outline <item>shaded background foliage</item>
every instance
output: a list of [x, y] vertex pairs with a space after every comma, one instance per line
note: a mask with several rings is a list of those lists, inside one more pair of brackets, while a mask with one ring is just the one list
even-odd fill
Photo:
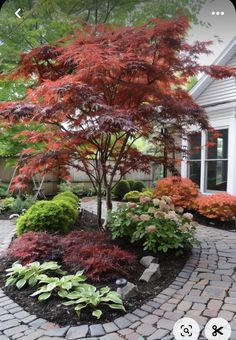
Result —
[[[3, 6], [0, 19], [0, 55], [1, 59], [0, 68], [0, 74], [13, 69], [19, 61], [21, 51], [27, 52], [34, 48], [43, 44], [51, 44], [65, 35], [70, 34], [77, 28], [81, 27], [82, 21], [88, 23], [96, 25], [99, 23], [109, 23], [119, 25], [132, 25], [141, 24], [150, 18], [154, 17], [171, 18], [181, 14], [187, 16], [192, 24], [208, 25], [199, 21], [197, 16], [203, 4], [205, 4], [206, 0], [193, 1], [189, 0], [171, 0], [173, 1], [151, 0], [75, 0], [21, 0], [17, 1], [11, 0], [7, 0]], [[32, 83], [26, 83], [21, 80], [16, 81], [0, 80], [0, 101], [16, 99], [24, 97], [26, 88]], [[23, 19], [20, 21], [14, 14], [18, 8], [22, 8]]]

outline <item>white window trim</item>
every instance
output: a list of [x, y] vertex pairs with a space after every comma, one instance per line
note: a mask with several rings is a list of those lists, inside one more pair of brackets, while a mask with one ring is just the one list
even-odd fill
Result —
[[[206, 157], [207, 149], [206, 145], [207, 139], [207, 131], [201, 131], [201, 164], [200, 185], [200, 192], [203, 194], [208, 195], [214, 193], [221, 193], [230, 192], [231, 194], [230, 179], [229, 167], [230, 147], [230, 136], [231, 132], [230, 125], [220, 125], [216, 124], [218, 125], [212, 126], [217, 130], [227, 129], [228, 131], [228, 157], [226, 160], [228, 161], [227, 172], [227, 187], [226, 191], [214, 190], [206, 190], [206, 163], [207, 159]], [[181, 176], [184, 177], [188, 177], [188, 160], [186, 159], [182, 161], [181, 168]], [[187, 139], [184, 139], [182, 143], [182, 147], [188, 148], [188, 143]]]

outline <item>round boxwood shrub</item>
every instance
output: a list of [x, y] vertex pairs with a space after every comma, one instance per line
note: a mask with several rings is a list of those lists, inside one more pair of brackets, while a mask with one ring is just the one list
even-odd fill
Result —
[[127, 181], [129, 184], [131, 192], [132, 190], [133, 192], [134, 188], [135, 181], [131, 179], [128, 179]]
[[62, 208], [64, 217], [65, 221], [66, 219], [66, 223], [69, 227], [72, 226], [75, 222], [75, 221], [78, 216], [78, 211], [74, 205], [74, 204], [69, 201], [64, 201], [66, 200], [60, 199], [59, 198], [54, 201], [55, 202]]
[[141, 193], [139, 194], [145, 196], [152, 198], [154, 197], [154, 193], [150, 190], [145, 190]]
[[67, 197], [74, 199], [78, 204], [79, 200], [78, 196], [74, 194], [75, 193], [69, 191], [65, 191], [65, 192], [60, 193], [55, 196], [54, 198], [60, 198], [62, 197], [63, 199]]
[[118, 199], [123, 199], [124, 195], [130, 191], [130, 186], [127, 180], [122, 180], [116, 184], [114, 188], [114, 196]]
[[39, 201], [29, 208], [26, 213], [18, 218], [17, 223], [17, 234], [20, 235], [26, 232], [31, 231], [47, 231], [51, 233], [60, 232], [65, 232], [69, 230], [70, 224], [70, 220], [64, 214], [63, 208], [60, 204], [55, 201]]
[[131, 191], [127, 193], [126, 193], [123, 198], [124, 201], [131, 202], [137, 202], [139, 201], [140, 193], [139, 191]]
[[133, 190], [136, 191], [142, 192], [144, 188], [145, 190], [146, 186], [144, 183], [145, 182], [140, 181], [136, 181], [134, 184], [134, 186]]
[[67, 202], [70, 202], [77, 210], [77, 208], [79, 204], [79, 198], [74, 194], [70, 192], [62, 192], [64, 193], [60, 193], [56, 195], [53, 199], [53, 201], [58, 200], [63, 200]]

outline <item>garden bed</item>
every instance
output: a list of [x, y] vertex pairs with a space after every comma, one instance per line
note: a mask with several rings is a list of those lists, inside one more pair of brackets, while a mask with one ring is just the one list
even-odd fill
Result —
[[[5, 269], [10, 267], [13, 261], [10, 258], [6, 257], [1, 259], [0, 268], [0, 286], [6, 293], [10, 297], [27, 311], [38, 316], [60, 325], [77, 325], [83, 323], [91, 324], [98, 321], [91, 316], [91, 310], [83, 310], [80, 320], [76, 315], [73, 306], [66, 306], [62, 305], [62, 299], [55, 297], [39, 303], [36, 298], [30, 296], [35, 290], [35, 288], [26, 288], [18, 291], [14, 286], [4, 287], [6, 278], [5, 273]], [[129, 273], [127, 280], [138, 285], [138, 295], [125, 302], [126, 311], [130, 312], [158, 294], [164, 289], [168, 287], [181, 270], [189, 257], [190, 252], [186, 253], [182, 257], [177, 257], [172, 253], [154, 255], [158, 257], [162, 276], [157, 280], [150, 283], [140, 283], [139, 279], [145, 268], [138, 263], [142, 256], [147, 255], [153, 255], [151, 252], [145, 252], [138, 246], [129, 245], [124, 241], [114, 242], [126, 250], [132, 251], [137, 257], [137, 262]], [[74, 229], [95, 230], [96, 226], [96, 216], [84, 210], [82, 215], [78, 220]], [[123, 314], [121, 311], [102, 308], [103, 314], [99, 322], [108, 322]], [[108, 285], [112, 290], [116, 289], [115, 281], [102, 282], [96, 283], [87, 281], [93, 284], [98, 288]], [[70, 269], [63, 265], [63, 270], [69, 271], [67, 273], [72, 273]]]
[[208, 227], [212, 227], [224, 230], [231, 231], [236, 231], [236, 224], [234, 220], [226, 221], [221, 221], [218, 219], [211, 219], [203, 216], [197, 212], [193, 210], [189, 212], [194, 216], [194, 220], [200, 224]]

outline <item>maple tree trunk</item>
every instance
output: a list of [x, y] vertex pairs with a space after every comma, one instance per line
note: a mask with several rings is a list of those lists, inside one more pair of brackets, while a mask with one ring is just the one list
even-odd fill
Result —
[[109, 214], [112, 210], [112, 190], [111, 186], [106, 186], [106, 209], [107, 209], [106, 213], [106, 217], [105, 221], [103, 225], [103, 227], [105, 230], [109, 219]]
[[112, 190], [110, 186], [108, 188], [107, 186], [106, 195], [106, 203], [107, 211], [112, 210]]
[[101, 228], [102, 228], [102, 192], [101, 185], [98, 186], [97, 197], [97, 219], [98, 227]]

